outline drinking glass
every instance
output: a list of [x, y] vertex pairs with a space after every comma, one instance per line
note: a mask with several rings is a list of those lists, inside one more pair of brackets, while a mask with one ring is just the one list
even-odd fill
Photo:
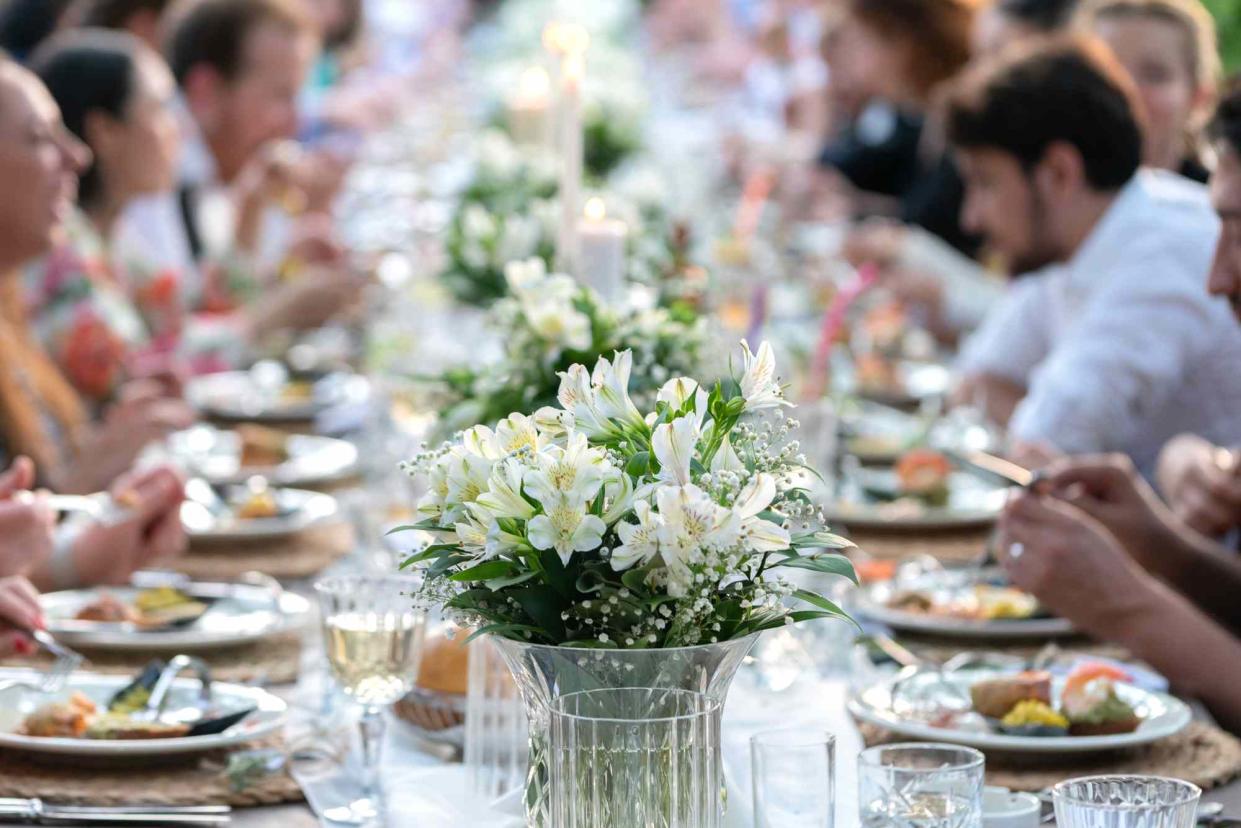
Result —
[[929, 743], [903, 743], [870, 748], [859, 755], [859, 802], [862, 828], [981, 828], [984, 757], [979, 751], [959, 746]]
[[377, 773], [384, 734], [383, 708], [396, 702], [412, 688], [418, 672], [425, 629], [425, 612], [415, 609], [412, 594], [421, 581], [417, 577], [393, 575], [373, 576], [351, 575], [323, 579], [314, 586], [319, 597], [327, 658], [333, 675], [343, 690], [363, 707], [360, 727], [365, 795], [378, 803], [383, 800]]
[[786, 729], [762, 732], [750, 738], [755, 828], [831, 828], [834, 823], [834, 737], [825, 730], [807, 729]]
[[1197, 806], [1201, 791], [1197, 786], [1182, 780], [1152, 776], [1131, 776], [1116, 775], [1086, 777], [1064, 781], [1053, 787], [1053, 797], [1057, 823], [1062, 828], [1191, 828], [1195, 825]]

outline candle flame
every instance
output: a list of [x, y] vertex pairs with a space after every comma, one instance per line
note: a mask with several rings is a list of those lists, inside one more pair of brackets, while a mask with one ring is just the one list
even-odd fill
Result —
[[601, 198], [593, 197], [587, 200], [584, 209], [585, 216], [588, 221], [597, 222], [602, 221], [606, 216], [606, 207], [604, 202]]
[[585, 68], [584, 61], [581, 55], [576, 53], [569, 53], [564, 57], [561, 68], [562, 74], [566, 82], [576, 85], [580, 84], [585, 72]]
[[538, 65], [526, 69], [521, 76], [519, 86], [519, 97], [524, 100], [535, 100], [546, 99], [550, 92], [550, 79], [546, 70]]
[[587, 50], [590, 38], [587, 30], [579, 24], [571, 23], [561, 23], [553, 21], [547, 24], [544, 29], [542, 38], [544, 47], [547, 51], [561, 55], [582, 54]]

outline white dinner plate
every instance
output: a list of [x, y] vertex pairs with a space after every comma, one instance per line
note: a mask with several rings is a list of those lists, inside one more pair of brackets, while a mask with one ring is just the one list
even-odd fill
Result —
[[[897, 594], [912, 591], [924, 592], [937, 601], [947, 602], [972, 588], [976, 580], [971, 581], [962, 573], [945, 570], [931, 573], [901, 583], [881, 582], [864, 586], [853, 593], [852, 608], [858, 614], [896, 630], [922, 634], [959, 638], [996, 639], [1060, 637], [1075, 635], [1075, 630], [1068, 620], [1056, 617], [1039, 617], [1024, 619], [976, 619], [949, 617], [893, 608], [889, 604]], [[983, 570], [983, 576], [990, 576], [995, 570]]]
[[241, 438], [235, 431], [201, 425], [170, 435], [169, 449], [175, 459], [194, 475], [202, 477], [212, 483], [240, 483], [252, 476], [263, 476], [273, 486], [305, 486], [320, 485], [346, 479], [356, 472], [358, 464], [358, 449], [348, 441], [316, 435], [289, 435], [285, 445], [288, 459], [275, 466], [241, 466]]
[[[86, 673], [74, 673], [60, 693], [50, 696], [17, 685], [0, 691], [0, 747], [35, 752], [93, 757], [112, 756], [121, 757], [154, 756], [200, 752], [239, 744], [265, 736], [282, 726], [287, 707], [284, 701], [262, 689], [223, 683], [212, 683], [212, 702], [226, 712], [249, 706], [257, 709], [237, 724], [220, 734], [166, 739], [116, 740], [27, 736], [16, 732], [26, 715], [46, 703], [67, 699], [74, 691], [83, 693], [102, 708], [113, 694], [131, 682], [131, 676], [108, 676]], [[198, 696], [200, 685], [197, 679], [184, 678], [175, 680], [168, 696], [168, 709], [190, 706]], [[0, 685], [11, 679], [37, 682], [39, 673], [21, 670], [0, 670]]]
[[950, 389], [952, 380], [951, 372], [946, 366], [935, 363], [902, 360], [897, 363], [895, 371], [899, 385], [895, 388], [879, 388], [858, 386], [856, 392], [859, 397], [888, 405], [903, 407], [914, 407], [927, 399], [946, 396]]
[[205, 375], [191, 379], [185, 386], [185, 399], [204, 415], [231, 420], [284, 422], [311, 420], [326, 409], [341, 405], [365, 402], [369, 395], [369, 383], [366, 378], [356, 374], [335, 373], [314, 381], [307, 395], [290, 395], [287, 377], [264, 380], [257, 372], [233, 371]]
[[195, 651], [242, 644], [302, 626], [308, 617], [309, 603], [305, 598], [289, 592], [281, 592], [278, 597], [265, 587], [247, 584], [195, 583], [179, 589], [190, 596], [210, 600], [209, 609], [192, 625], [162, 630], [143, 630], [126, 623], [78, 621], [74, 618], [81, 609], [107, 591], [123, 602], [131, 602], [140, 589], [130, 586], [98, 588], [47, 593], [40, 597], [49, 632], [67, 646], [118, 650]]
[[[1176, 734], [1189, 724], [1192, 713], [1187, 705], [1171, 695], [1148, 691], [1128, 685], [1116, 685], [1116, 692], [1122, 700], [1132, 705], [1143, 720], [1133, 733], [1093, 736], [1066, 736], [1048, 737], [1022, 736], [934, 726], [918, 718], [917, 705], [940, 701], [950, 705], [962, 698], [967, 699], [969, 686], [978, 681], [1000, 675], [994, 670], [964, 670], [946, 674], [937, 683], [931, 675], [923, 677], [926, 682], [921, 693], [911, 694], [907, 680], [893, 693], [907, 671], [879, 682], [854, 693], [849, 701], [849, 711], [857, 718], [911, 740], [925, 740], [956, 743], [986, 750], [1048, 754], [1081, 753], [1127, 748], [1151, 743]], [[1059, 699], [1064, 680], [1056, 677], [1053, 681], [1053, 698]]]
[[[279, 538], [299, 532], [336, 514], [338, 510], [337, 501], [331, 495], [300, 489], [274, 487], [272, 491], [280, 511], [277, 516], [256, 518], [239, 518], [235, 514], [215, 515], [202, 505], [188, 500], [181, 505], [182, 521], [188, 535], [196, 542], [231, 542], [265, 538]], [[230, 502], [237, 508], [244, 500], [246, 490], [244, 486], [234, 486], [229, 491]]]
[[875, 499], [865, 493], [867, 488], [890, 492], [897, 488], [895, 471], [890, 468], [858, 468], [849, 473], [850, 479], [841, 484], [839, 498], [824, 505], [825, 515], [829, 521], [838, 522], [855, 529], [943, 529], [985, 526], [995, 522], [1008, 499], [1008, 487], [963, 471], [953, 471], [948, 479], [949, 497], [945, 506], [931, 506], [911, 498], [888, 501]]

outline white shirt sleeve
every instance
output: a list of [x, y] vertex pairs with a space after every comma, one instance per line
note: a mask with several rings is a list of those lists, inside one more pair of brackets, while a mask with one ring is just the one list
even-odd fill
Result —
[[1179, 388], [1182, 375], [1205, 350], [1204, 333], [1212, 330], [1209, 299], [1200, 281], [1178, 272], [1187, 267], [1171, 251], [1152, 248], [1147, 256], [1133, 250], [1126, 258], [1133, 269], [1111, 280], [1063, 336], [1052, 356], [1035, 373], [1026, 396], [1014, 413], [1009, 432], [1018, 439], [1044, 441], [1070, 453], [1118, 450], [1131, 444], [1149, 418], [1167, 402], [1167, 396]]
[[943, 285], [943, 313], [947, 322], [958, 332], [975, 330], [981, 324], [991, 310], [1001, 302], [1006, 292], [1005, 284], [1002, 280], [936, 236], [918, 227], [907, 227], [898, 264], [903, 268], [932, 276]]
[[1013, 282], [999, 301], [987, 314], [979, 328], [964, 343], [957, 359], [956, 368], [963, 376], [994, 375], [1022, 385], [1028, 385], [1034, 370], [1050, 351], [1051, 341], [1048, 312], [1047, 281], [1053, 277], [1049, 270], [1026, 275]]

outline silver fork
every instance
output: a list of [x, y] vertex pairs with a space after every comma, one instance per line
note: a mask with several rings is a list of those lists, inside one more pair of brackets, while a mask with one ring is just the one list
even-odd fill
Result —
[[60, 644], [47, 632], [41, 629], [37, 629], [30, 632], [31, 637], [52, 655], [56, 658], [50, 669], [41, 676], [39, 688], [43, 693], [52, 694], [59, 692], [63, 687], [70, 674], [78, 668], [85, 660], [83, 656], [75, 651]]

